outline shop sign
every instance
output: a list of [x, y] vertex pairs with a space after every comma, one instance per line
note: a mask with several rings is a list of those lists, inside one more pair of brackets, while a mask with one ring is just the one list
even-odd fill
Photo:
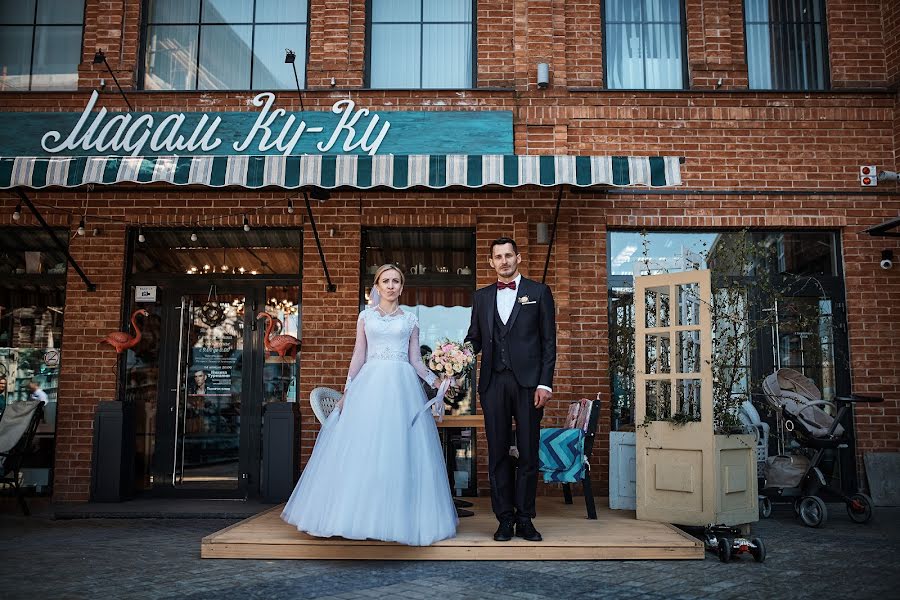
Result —
[[45, 352], [43, 356], [43, 361], [46, 366], [50, 368], [55, 368], [59, 366], [60, 360], [60, 354], [59, 350], [55, 349], [50, 349]]
[[0, 113], [4, 127], [0, 128], [0, 156], [80, 156], [241, 155], [364, 154], [513, 154], [512, 111], [371, 111], [348, 99], [337, 100], [328, 111], [289, 112], [275, 107], [276, 99], [273, 92], [262, 92], [249, 101], [256, 110], [247, 112], [110, 112], [104, 107], [97, 108], [99, 93], [93, 91], [82, 113], [48, 113], [40, 112]]
[[135, 286], [135, 302], [140, 303], [154, 303], [157, 299], [157, 286]]

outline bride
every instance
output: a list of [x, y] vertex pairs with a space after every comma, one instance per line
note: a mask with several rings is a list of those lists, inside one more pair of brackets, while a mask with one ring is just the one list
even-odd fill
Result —
[[414, 418], [428, 402], [418, 378], [437, 388], [439, 379], [421, 361], [417, 318], [400, 310], [399, 299], [405, 279], [402, 271], [389, 264], [377, 269], [372, 294], [372, 306], [359, 314], [355, 346], [343, 396], [321, 428], [311, 456], [296, 487], [281, 514], [282, 519], [313, 536], [392, 541], [421, 547], [455, 535], [458, 518], [451, 495], [444, 459], [433, 418]]

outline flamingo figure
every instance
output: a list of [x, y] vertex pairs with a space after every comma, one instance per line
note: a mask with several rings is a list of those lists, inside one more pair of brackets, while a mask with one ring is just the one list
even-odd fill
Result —
[[267, 351], [276, 352], [282, 359], [291, 348], [295, 348], [299, 344], [299, 340], [295, 336], [281, 334], [272, 336], [271, 333], [275, 326], [276, 321], [280, 326], [280, 320], [267, 312], [261, 312], [257, 315], [257, 319], [265, 318], [267, 322], [264, 339], [264, 346]]
[[126, 332], [119, 331], [109, 333], [106, 337], [101, 339], [98, 343], [107, 343], [114, 347], [118, 354], [137, 345], [142, 340], [142, 333], [136, 322], [137, 315], [140, 314], [145, 317], [149, 316], [149, 312], [144, 309], [139, 309], [134, 311], [131, 317], [131, 324], [136, 333], [133, 336]]
[[[276, 352], [283, 359], [286, 353], [292, 348], [296, 348], [299, 344], [299, 340], [294, 336], [282, 334], [272, 336], [271, 333], [274, 328], [276, 322], [280, 325], [280, 320], [267, 312], [261, 312], [257, 315], [257, 319], [265, 318], [267, 322], [264, 338], [264, 348], [270, 352]], [[280, 378], [282, 382], [283, 402], [287, 392], [287, 386], [283, 385], [284, 379], [284, 362], [282, 359], [281, 364], [281, 374]]]

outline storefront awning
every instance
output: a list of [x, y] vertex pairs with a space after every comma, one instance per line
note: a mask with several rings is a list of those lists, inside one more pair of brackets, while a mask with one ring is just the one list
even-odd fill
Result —
[[680, 157], [497, 155], [449, 155], [350, 155], [252, 156], [248, 155], [179, 157], [175, 156], [125, 157], [102, 156], [52, 157], [0, 157], [0, 189], [22, 187], [37, 189], [51, 186], [76, 187], [88, 184], [147, 183], [162, 183], [215, 187], [236, 186], [253, 189], [271, 186], [289, 189], [309, 187], [365, 189], [379, 187], [402, 189], [417, 187], [444, 188], [453, 186], [471, 188], [569, 185], [578, 187], [629, 186], [664, 187], [681, 185]]

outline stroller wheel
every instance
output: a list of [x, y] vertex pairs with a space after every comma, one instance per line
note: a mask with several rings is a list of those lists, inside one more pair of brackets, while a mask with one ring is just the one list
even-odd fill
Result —
[[862, 524], [868, 522], [871, 518], [873, 514], [873, 500], [867, 495], [862, 493], [852, 494], [847, 505], [847, 511], [850, 518], [856, 523]]
[[731, 560], [732, 550], [732, 543], [731, 539], [723, 537], [719, 537], [718, 543], [717, 554], [721, 562], [727, 563]]
[[817, 528], [822, 526], [827, 520], [827, 508], [823, 500], [816, 496], [805, 496], [800, 502], [799, 511], [799, 515], [804, 524], [810, 527]]
[[764, 562], [766, 557], [766, 549], [763, 541], [757, 537], [750, 540], [754, 547], [749, 550], [752, 556], [756, 562]]
[[759, 513], [761, 518], [768, 518], [772, 515], [773, 505], [771, 499], [767, 497], [759, 498]]

